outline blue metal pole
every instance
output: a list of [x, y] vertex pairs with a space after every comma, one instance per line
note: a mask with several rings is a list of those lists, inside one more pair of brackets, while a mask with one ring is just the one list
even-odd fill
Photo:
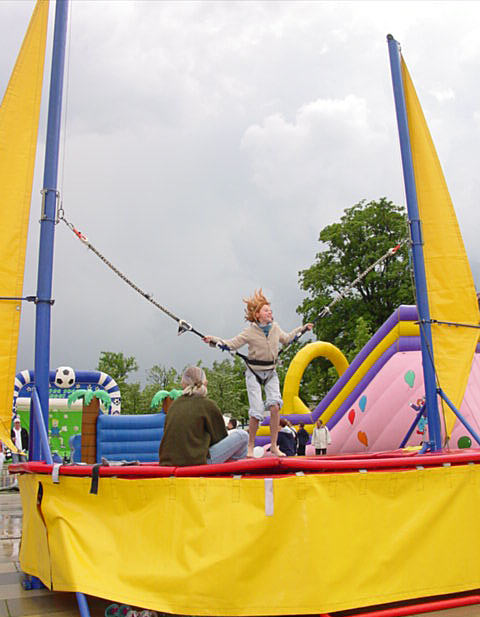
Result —
[[420, 333], [427, 413], [430, 448], [435, 451], [442, 450], [440, 418], [438, 408], [435, 371], [433, 360], [433, 350], [424, 258], [422, 245], [423, 245], [416, 190], [412, 156], [409, 136], [407, 115], [401, 68], [399, 45], [391, 34], [387, 37], [398, 127], [410, 230], [418, 311], [420, 323]]
[[38, 395], [36, 388], [33, 388], [31, 397], [32, 401], [31, 408], [40, 439], [41, 449], [43, 456], [48, 464], [53, 464], [53, 460], [49, 445], [47, 429], [44, 423], [42, 412]]
[[[33, 405], [39, 405], [46, 435], [48, 435], [49, 409], [50, 332], [52, 297], [51, 299], [53, 265], [54, 237], [56, 214], [58, 169], [65, 57], [68, 13], [68, 0], [57, 0], [56, 5], [48, 116], [42, 206], [37, 285], [35, 346], [35, 388], [32, 393]], [[37, 423], [31, 423], [32, 432], [30, 460], [40, 460], [42, 448], [38, 436], [43, 434], [43, 429], [38, 430]], [[81, 617], [90, 617], [86, 597], [79, 591], [76, 595]], [[47, 443], [45, 455], [52, 457]]]
[[480, 445], [480, 437], [473, 428], [467, 421], [463, 416], [460, 411], [456, 408], [452, 402], [448, 397], [439, 387], [438, 392], [441, 397], [447, 404], [462, 423], [470, 433], [477, 443]]
[[81, 617], [90, 617], [90, 613], [86, 597], [83, 593], [77, 592], [76, 593], [76, 597]]
[[[49, 395], [50, 329], [52, 300], [51, 295], [57, 192], [57, 184], [63, 84], [68, 10], [68, 0], [57, 0], [56, 6], [48, 117], [43, 187], [42, 194], [42, 205], [37, 284], [35, 350], [35, 382], [45, 426], [48, 431]], [[40, 460], [41, 450], [38, 430], [35, 423], [31, 423], [31, 439], [30, 460]]]

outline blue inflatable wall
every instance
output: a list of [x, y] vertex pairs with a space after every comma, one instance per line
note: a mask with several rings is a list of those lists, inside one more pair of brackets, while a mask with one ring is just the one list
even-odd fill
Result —
[[[158, 450], [163, 434], [166, 415], [163, 411], [156, 414], [132, 415], [115, 415], [99, 414], [97, 421], [97, 450], [96, 461], [100, 464], [102, 457], [111, 461], [132, 460], [143, 462], [158, 462]], [[75, 435], [70, 440], [70, 445], [72, 452], [72, 461], [78, 464], [81, 460], [81, 435]]]
[[112, 461], [127, 460], [137, 460], [141, 462], [158, 462], [158, 455], [159, 445], [163, 434], [166, 414], [162, 412], [156, 414], [134, 415], [113, 415], [102, 414], [97, 417], [97, 462], [101, 462], [102, 456]]

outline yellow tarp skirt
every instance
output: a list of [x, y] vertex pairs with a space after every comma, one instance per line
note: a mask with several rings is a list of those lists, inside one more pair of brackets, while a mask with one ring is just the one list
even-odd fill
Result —
[[[19, 478], [25, 515], [20, 560], [22, 569], [57, 590], [82, 592], [116, 601], [166, 612], [195, 615], [270, 615], [319, 613], [480, 588], [480, 465], [465, 465], [408, 471], [329, 474], [265, 478], [158, 478], [134, 480], [100, 477], [98, 495], [89, 494], [91, 478], [60, 477], [60, 484], [53, 484], [49, 475], [25, 475]], [[44, 490], [40, 506], [36, 506], [39, 482]]]

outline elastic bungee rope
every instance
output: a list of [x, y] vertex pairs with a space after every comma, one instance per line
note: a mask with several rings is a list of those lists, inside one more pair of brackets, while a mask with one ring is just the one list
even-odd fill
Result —
[[[321, 319], [331, 314], [331, 309], [341, 300], [346, 297], [347, 293], [369, 273], [377, 266], [387, 259], [395, 254], [408, 240], [405, 239], [394, 247], [391, 248], [383, 255], [373, 263], [365, 270], [351, 283], [341, 292], [335, 298], [330, 304], [324, 307], [320, 312], [312, 321], [315, 324]], [[302, 331], [297, 334], [291, 342], [284, 346], [280, 350], [279, 355], [290, 345], [297, 341], [307, 330], [306, 326]]]
[[[66, 219], [62, 203], [58, 209], [56, 222], [63, 221], [65, 224], [84, 245], [89, 249], [108, 267], [120, 278], [139, 294], [169, 317], [178, 323], [178, 336], [186, 332], [191, 332], [204, 339], [205, 335], [192, 326], [189, 322], [179, 317], [155, 300], [152, 295], [142, 290], [101, 253], [88, 239], [85, 235]], [[348, 292], [372, 270], [386, 259], [394, 255], [407, 241], [406, 239], [394, 247], [389, 249], [385, 254], [372, 264], [363, 272], [327, 306], [323, 308], [317, 317], [312, 321], [315, 323], [330, 314], [333, 306], [346, 296]], [[233, 356], [238, 356], [251, 368], [248, 364], [248, 357], [240, 352], [231, 349], [220, 341], [216, 343], [210, 343], [210, 347], [215, 347], [221, 350], [229, 353]], [[288, 347], [301, 338], [309, 329], [305, 325], [300, 332], [288, 343], [283, 346], [279, 352], [278, 356], [284, 352]]]
[[203, 334], [197, 330], [190, 324], [176, 315], [164, 306], [157, 302], [151, 295], [140, 288], [114, 265], [89, 241], [87, 237], [65, 218], [64, 211], [60, 206], [57, 217], [57, 221], [63, 221], [67, 226], [84, 245], [89, 249], [106, 265], [120, 278], [139, 294], [168, 316], [178, 323], [178, 333], [179, 335], [185, 332], [189, 331], [204, 339]]

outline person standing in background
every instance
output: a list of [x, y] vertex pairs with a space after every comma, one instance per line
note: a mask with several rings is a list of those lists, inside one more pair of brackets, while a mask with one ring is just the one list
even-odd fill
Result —
[[312, 444], [315, 448], [315, 455], [325, 455], [327, 452], [327, 445], [331, 444], [330, 432], [327, 426], [323, 424], [322, 420], [318, 419], [315, 427], [312, 434]]
[[11, 438], [14, 444], [17, 448], [19, 452], [12, 452], [12, 463], [27, 462], [26, 452], [28, 451], [29, 438], [28, 433], [26, 429], [21, 427], [21, 422], [19, 416], [15, 416], [13, 422], [13, 427], [11, 431]]
[[297, 456], [304, 456], [306, 452], [306, 446], [309, 440], [309, 435], [305, 428], [303, 423], [299, 423], [299, 429], [297, 432]]

